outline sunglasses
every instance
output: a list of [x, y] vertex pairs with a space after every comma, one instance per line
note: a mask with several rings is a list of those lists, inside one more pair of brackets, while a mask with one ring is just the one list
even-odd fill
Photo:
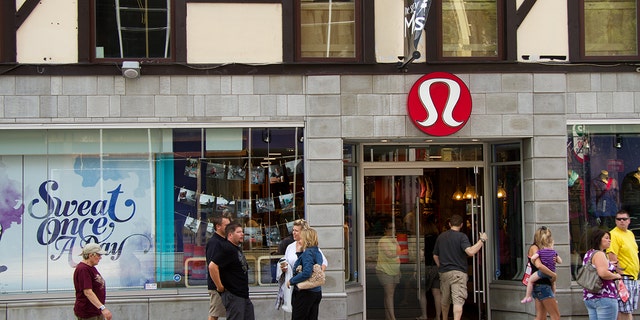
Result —
[[616, 218], [617, 221], [625, 221], [629, 220], [629, 218]]

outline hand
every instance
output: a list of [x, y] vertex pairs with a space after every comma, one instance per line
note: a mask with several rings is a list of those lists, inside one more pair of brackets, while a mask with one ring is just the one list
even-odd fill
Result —
[[482, 232], [480, 232], [479, 235], [480, 240], [484, 242], [487, 241], [488, 237], [486, 233]]
[[287, 281], [286, 286], [287, 284], [287, 288], [290, 288], [290, 281]]
[[112, 314], [108, 309], [104, 309], [103, 311], [102, 309], [102, 313], [105, 319], [107, 320], [111, 320], [112, 318]]

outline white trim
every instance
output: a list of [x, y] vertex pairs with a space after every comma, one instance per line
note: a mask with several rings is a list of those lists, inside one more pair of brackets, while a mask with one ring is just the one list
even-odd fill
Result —
[[303, 121], [267, 122], [257, 122], [245, 121], [243, 122], [215, 122], [209, 123], [205, 122], [197, 123], [148, 123], [144, 122], [128, 123], [66, 123], [62, 124], [56, 123], [35, 123], [31, 124], [17, 123], [4, 123], [0, 124], [0, 130], [17, 129], [114, 129], [137, 128], [151, 129], [156, 128], [236, 128], [240, 127], [245, 128], [285, 128], [304, 127], [305, 123]]
[[606, 118], [604, 119], [568, 119], [567, 122], [568, 125], [606, 125], [627, 124], [640, 124], [640, 119], [610, 119]]

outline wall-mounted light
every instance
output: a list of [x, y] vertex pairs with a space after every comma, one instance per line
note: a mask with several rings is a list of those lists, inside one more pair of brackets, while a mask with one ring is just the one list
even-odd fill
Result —
[[304, 136], [302, 131], [299, 132], [298, 141], [299, 143], [303, 143], [304, 141]]
[[618, 149], [621, 149], [622, 147], [622, 136], [620, 134], [616, 134], [615, 138], [615, 142], [614, 147]]
[[140, 63], [137, 61], [124, 61], [122, 64], [122, 74], [125, 78], [134, 79], [139, 77], [140, 75]]

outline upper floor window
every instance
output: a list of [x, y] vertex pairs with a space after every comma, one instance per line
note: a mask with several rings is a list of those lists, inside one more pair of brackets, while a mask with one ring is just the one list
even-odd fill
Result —
[[116, 0], [112, 1], [94, 1], [94, 35], [94, 59], [122, 59], [126, 58], [141, 59], [171, 59], [171, 10], [172, 0]]
[[579, 1], [569, 1], [569, 25], [579, 25], [579, 32], [569, 33], [571, 46], [571, 55], [572, 61], [587, 60], [637, 60], [640, 56], [638, 38], [639, 32], [638, 19], [640, 15], [637, 0], [583, 0]]
[[359, 9], [361, 5], [361, 0], [296, 0], [296, 7], [296, 44], [296, 60], [320, 60], [329, 59], [334, 60], [339, 59], [354, 60], [359, 58], [359, 46], [361, 30]]
[[584, 57], [591, 57], [638, 56], [638, 8], [636, 0], [608, 0], [606, 1], [584, 0], [582, 13], [584, 23], [582, 27], [584, 35]]
[[477, 58], [488, 59], [501, 57], [500, 51], [501, 41], [500, 34], [502, 29], [499, 6], [503, 2], [499, 0], [441, 0], [439, 4], [438, 17], [438, 39], [440, 51], [439, 58], [448, 60], [460, 58]]

